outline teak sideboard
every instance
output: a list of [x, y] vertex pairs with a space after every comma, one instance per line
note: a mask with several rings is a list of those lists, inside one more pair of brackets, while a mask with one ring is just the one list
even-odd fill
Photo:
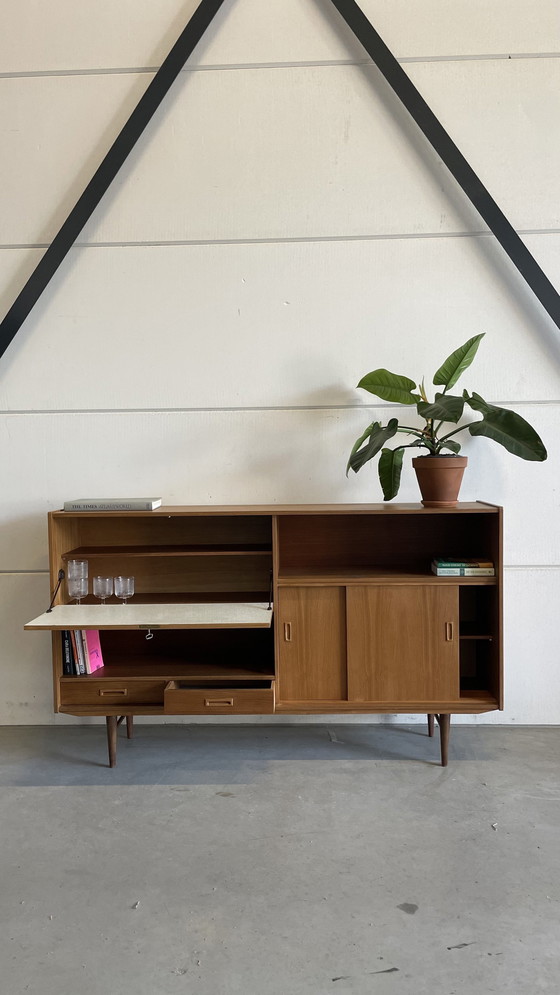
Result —
[[[52, 591], [69, 558], [88, 559], [90, 575], [134, 575], [136, 592], [131, 602], [98, 604], [91, 595], [80, 605], [67, 603], [66, 585], [62, 582], [52, 609], [27, 624], [26, 629], [52, 629], [55, 711], [80, 716], [106, 716], [110, 767], [116, 764], [117, 725], [126, 717], [130, 737], [134, 715], [168, 715], [426, 713], [431, 736], [436, 717], [440, 726], [441, 762], [447, 764], [450, 714], [474, 714], [502, 708], [502, 509], [480, 501], [449, 508], [424, 508], [419, 504], [165, 507], [149, 512], [53, 512], [49, 514], [50, 577]], [[92, 675], [74, 676], [63, 673], [61, 629], [99, 629], [104, 665]], [[435, 557], [487, 558], [495, 563], [495, 576], [439, 577], [431, 573], [431, 560]]]

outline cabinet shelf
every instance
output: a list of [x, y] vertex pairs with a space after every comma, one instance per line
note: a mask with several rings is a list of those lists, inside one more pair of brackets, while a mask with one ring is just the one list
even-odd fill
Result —
[[335, 585], [383, 585], [389, 583], [393, 585], [428, 585], [443, 586], [447, 585], [458, 586], [495, 586], [497, 582], [496, 576], [458, 577], [438, 577], [431, 573], [418, 570], [396, 569], [382, 566], [373, 568], [364, 567], [354, 568], [319, 567], [315, 568], [284, 568], [278, 578], [278, 583], [282, 586], [316, 585], [320, 586]]
[[266, 544], [239, 543], [227, 544], [149, 545], [127, 546], [80, 546], [68, 551], [62, 555], [62, 560], [112, 557], [175, 557], [198, 556], [235, 556], [272, 555], [272, 548]]
[[99, 669], [93, 675], [71, 676], [63, 676], [60, 682], [68, 683], [95, 681], [102, 679], [143, 680], [203, 680], [209, 682], [231, 680], [250, 682], [256, 680], [273, 680], [275, 676], [272, 668], [259, 669], [200, 662], [186, 662], [178, 657], [172, 658], [161, 656], [148, 659], [131, 658], [125, 662], [111, 663]]

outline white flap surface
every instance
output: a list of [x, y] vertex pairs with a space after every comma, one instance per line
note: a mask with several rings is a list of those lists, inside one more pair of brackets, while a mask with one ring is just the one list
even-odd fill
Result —
[[267, 628], [271, 626], [272, 612], [266, 603], [211, 603], [207, 604], [159, 604], [63, 605], [55, 606], [51, 612], [45, 612], [25, 625], [25, 629], [99, 629], [214, 628]]

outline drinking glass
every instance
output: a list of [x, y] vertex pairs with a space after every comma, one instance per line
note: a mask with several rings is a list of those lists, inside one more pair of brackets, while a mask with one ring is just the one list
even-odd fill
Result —
[[81, 599], [87, 595], [88, 591], [88, 581], [87, 577], [69, 577], [67, 581], [67, 585], [69, 597], [76, 600], [76, 604], [81, 604]]
[[68, 579], [81, 578], [88, 578], [88, 561], [86, 560], [70, 559], [67, 563], [67, 575]]
[[93, 579], [93, 592], [94, 596], [100, 599], [103, 605], [105, 603], [105, 599], [111, 596], [113, 592], [113, 578], [104, 576], [95, 576]]
[[123, 604], [126, 604], [127, 599], [132, 597], [134, 593], [134, 577], [119, 576], [114, 577], [114, 591], [116, 596], [122, 599]]

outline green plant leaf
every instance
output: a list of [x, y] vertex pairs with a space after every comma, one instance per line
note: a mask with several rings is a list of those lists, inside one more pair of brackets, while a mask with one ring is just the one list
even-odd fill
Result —
[[404, 453], [404, 449], [400, 448], [393, 450], [384, 447], [381, 454], [378, 467], [380, 484], [383, 490], [384, 500], [388, 501], [395, 497], [399, 490], [400, 484]]
[[421, 402], [417, 405], [418, 413], [427, 420], [431, 419], [440, 421], [457, 423], [463, 414], [464, 405], [465, 401], [463, 397], [459, 396], [437, 393], [433, 404]]
[[355, 445], [349, 459], [348, 466], [357, 473], [365, 463], [372, 459], [381, 449], [385, 443], [396, 434], [398, 427], [398, 420], [393, 417], [384, 428], [379, 422], [374, 422], [366, 434], [369, 438], [365, 445], [357, 449]]
[[443, 385], [446, 389], [451, 389], [457, 381], [462, 373], [470, 366], [476, 354], [481, 340], [485, 333], [482, 333], [468, 340], [465, 344], [460, 347], [449, 356], [435, 374], [433, 381], [434, 385]]
[[351, 458], [358, 450], [367, 438], [375, 427], [381, 428], [381, 422], [375, 422], [368, 426], [368, 427], [361, 436], [357, 439], [352, 448], [346, 469], [346, 477], [351, 467]]
[[461, 450], [461, 445], [454, 440], [448, 440], [443, 443], [441, 449], [450, 449], [453, 453], [458, 454]]
[[465, 399], [471, 408], [483, 414], [482, 420], [469, 426], [469, 431], [472, 436], [482, 436], [487, 437], [500, 444], [514, 455], [526, 460], [535, 461], [543, 461], [547, 459], [547, 451], [540, 437], [528, 422], [515, 412], [488, 404], [480, 395], [474, 393], [470, 396], [465, 392]]
[[394, 374], [384, 369], [378, 369], [367, 374], [360, 381], [357, 386], [386, 400], [408, 405], [414, 404], [419, 400], [419, 396], [411, 393], [416, 386], [415, 382], [409, 378]]

